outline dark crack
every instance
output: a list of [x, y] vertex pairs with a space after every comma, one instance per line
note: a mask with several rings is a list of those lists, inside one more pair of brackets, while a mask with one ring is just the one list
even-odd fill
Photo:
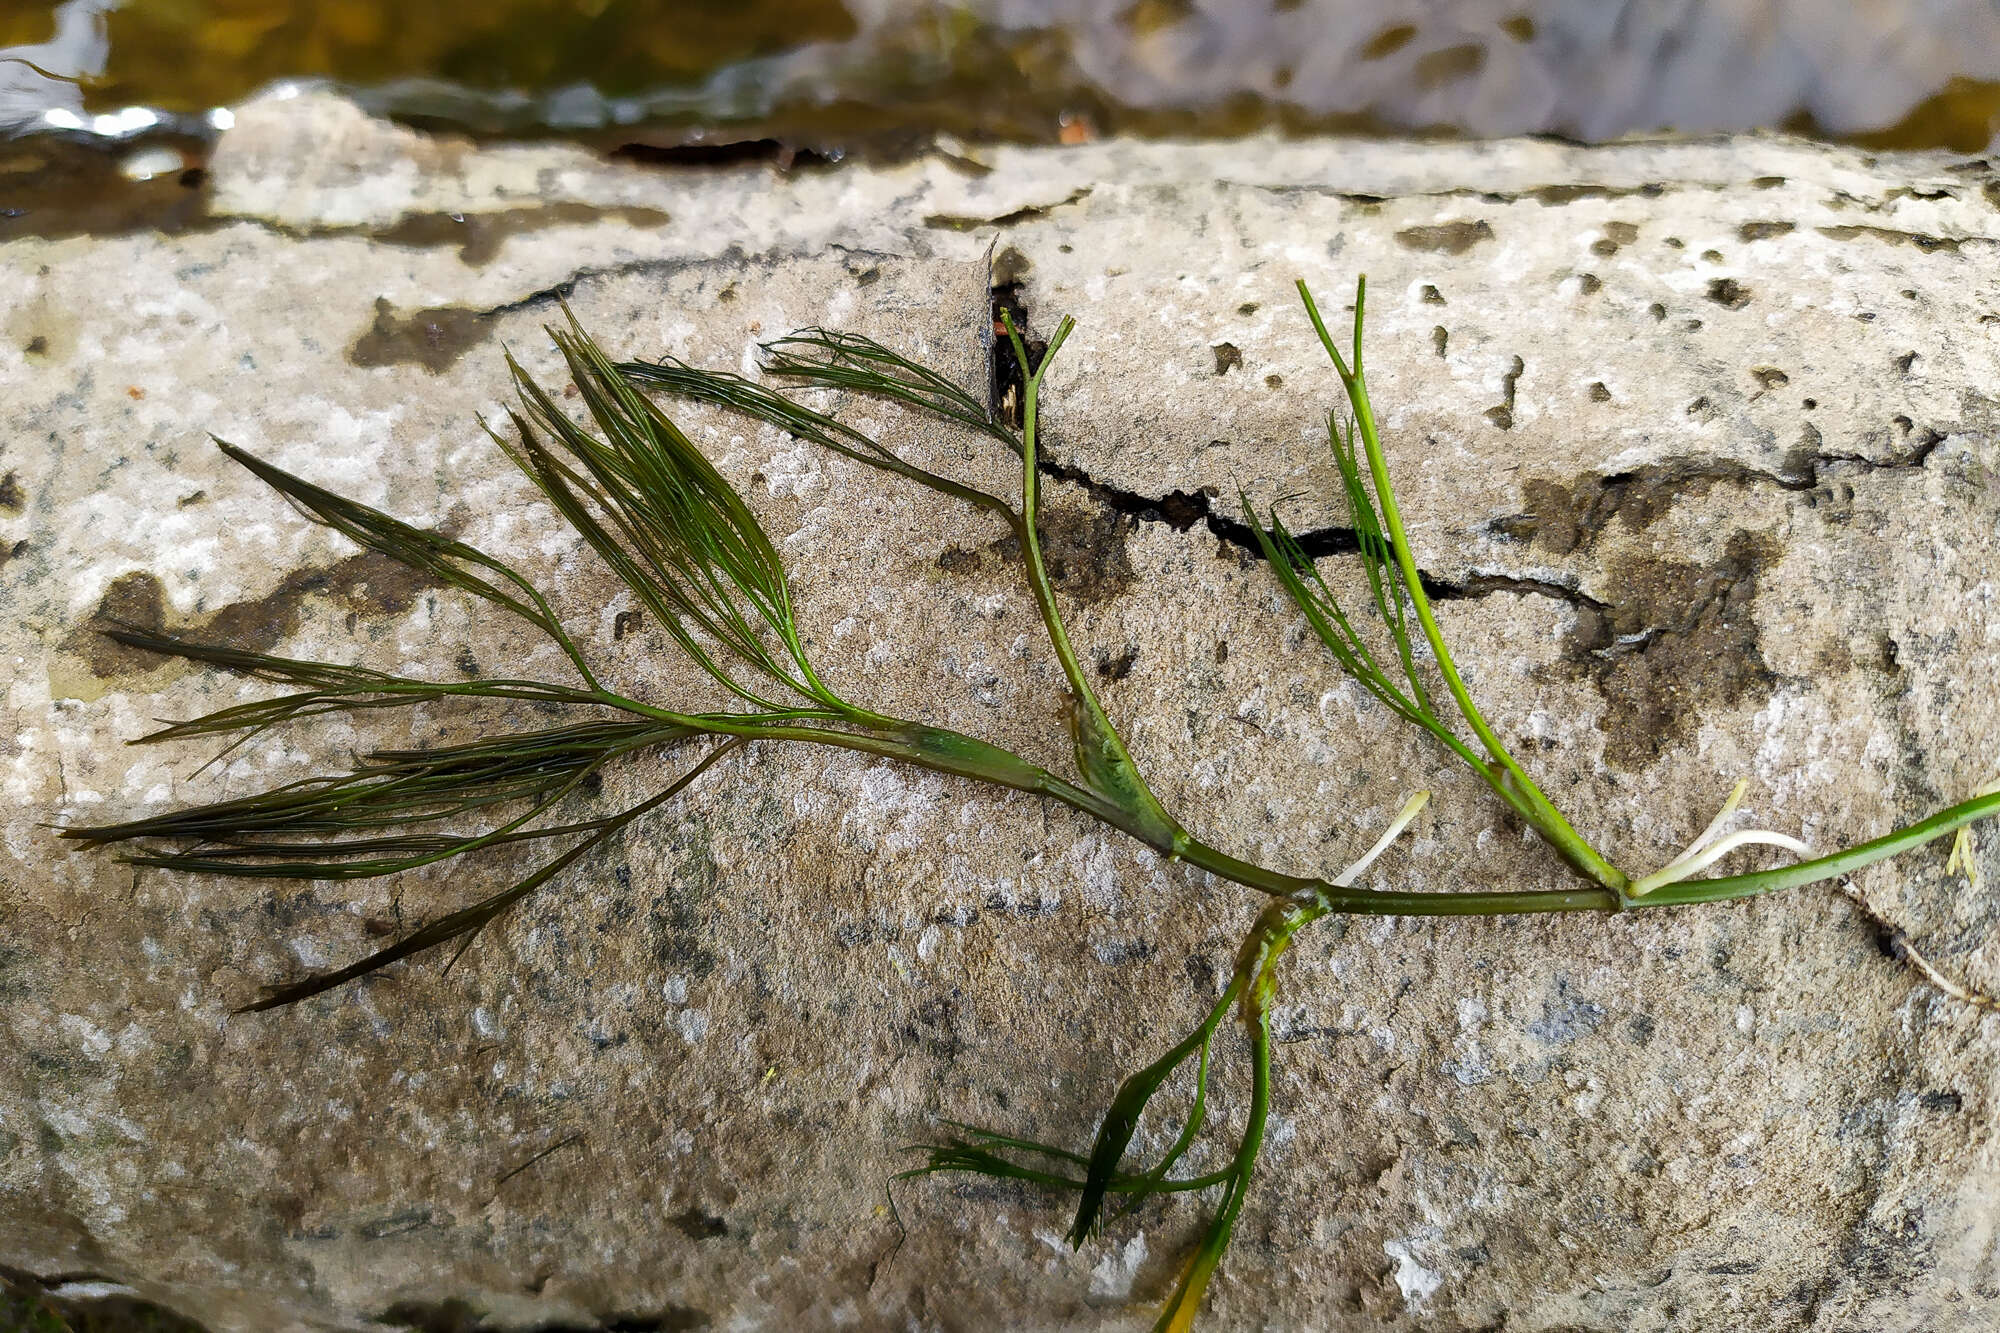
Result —
[[1072, 191], [1061, 200], [1048, 204], [1023, 206], [1006, 213], [992, 216], [980, 216], [945, 214], [933, 214], [925, 216], [923, 223], [926, 227], [960, 231], [978, 230], [993, 227], [1007, 227], [1048, 217], [1058, 209], [1076, 204], [1089, 196], [1094, 187], [1084, 186]]
[[494, 306], [480, 308], [456, 306], [422, 308], [400, 315], [386, 297], [377, 297], [373, 321], [350, 346], [347, 359], [356, 366], [367, 368], [418, 363], [435, 375], [447, 369], [472, 348], [491, 338], [503, 316], [555, 304], [570, 297], [585, 281], [639, 274], [671, 274], [700, 261], [672, 259], [635, 261], [609, 266], [580, 268], [557, 283]]
[[[1265, 559], [1250, 523], [1217, 510], [1215, 489], [1175, 490], [1156, 496], [1119, 487], [1095, 477], [1079, 465], [1054, 459], [1045, 451], [1037, 456], [1038, 474], [1076, 486], [1112, 513], [1134, 522], [1162, 523], [1180, 533], [1201, 524], [1227, 550], [1243, 563]], [[1022, 300], [1021, 262], [1016, 259], [991, 289], [992, 336], [988, 345], [990, 407], [995, 415], [1018, 427], [1023, 374], [1004, 331], [1003, 312], [1021, 332], [1031, 360], [1041, 357], [1044, 344], [1030, 333], [1030, 316]], [[1496, 594], [1540, 595], [1588, 610], [1602, 611], [1605, 604], [1574, 586], [1552, 580], [1481, 572], [1455, 581], [1421, 569], [1418, 574], [1427, 595], [1434, 601], [1473, 600]], [[1292, 533], [1299, 547], [1312, 560], [1360, 551], [1354, 527], [1331, 525]]]
[[[1619, 552], [1601, 574], [1605, 595], [1585, 592], [1574, 579], [1477, 570], [1453, 580], [1420, 570], [1422, 586], [1433, 601], [1475, 600], [1496, 595], [1544, 597], [1572, 608], [1575, 619], [1565, 632], [1559, 668], [1591, 682], [1605, 697], [1606, 760], [1639, 772], [1688, 735], [1693, 722], [1715, 706], [1740, 707], [1766, 697], [1779, 681], [1762, 654], [1759, 618], [1752, 612], [1764, 571], [1782, 556], [1782, 545], [1773, 533], [1739, 528], [1711, 559], [1693, 560], [1647, 551]], [[1688, 459], [1562, 482], [1536, 478], [1522, 486], [1527, 511], [1491, 521], [1488, 536], [1536, 544], [1551, 555], [1566, 556], [1591, 547], [1614, 518], [1641, 531], [1682, 501], [1718, 486], [1771, 486], [1804, 494], [1808, 507], [1828, 505], [1834, 522], [1853, 489], [1828, 477], [1832, 468], [1887, 470], [1923, 467], [1946, 436], [1897, 417], [1904, 445], [1889, 458], [1827, 452], [1813, 432], [1775, 470], [1720, 459]], [[1111, 516], [1121, 555], [1123, 526], [1153, 521], [1186, 533], [1199, 523], [1245, 568], [1263, 556], [1250, 523], [1219, 511], [1213, 486], [1148, 495], [1111, 484], [1044, 449], [1037, 461], [1040, 474], [1074, 486]], [[990, 392], [995, 413], [1017, 424], [1024, 377], [1004, 336], [989, 344]], [[1031, 363], [1042, 354], [1023, 301], [1025, 261], [1019, 257], [992, 295], [995, 330], [1003, 312], [1024, 335]], [[1311, 559], [1359, 550], [1353, 528], [1331, 525], [1296, 534]], [[1510, 381], [1525, 369], [1517, 359]]]

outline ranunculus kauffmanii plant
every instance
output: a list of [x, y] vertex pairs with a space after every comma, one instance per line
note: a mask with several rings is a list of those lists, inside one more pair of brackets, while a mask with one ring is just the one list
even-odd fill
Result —
[[[1342, 380], [1349, 414], [1330, 414], [1328, 430], [1373, 604], [1362, 616], [1345, 609], [1277, 515], [1243, 507], [1271, 570], [1343, 671], [1396, 715], [1427, 732], [1545, 840], [1567, 868], [1567, 884], [1531, 891], [1379, 891], [1356, 883], [1423, 805], [1418, 792], [1366, 854], [1327, 879], [1284, 874], [1206, 843], [1156, 798], [1094, 692], [1061, 618], [1038, 532], [1040, 385], [1073, 325], [1064, 318], [1037, 361], [1009, 316], [1003, 331], [1021, 373], [1018, 426], [943, 375], [864, 337], [810, 328], [768, 345], [765, 371], [804, 390], [837, 389], [888, 400], [1009, 449], [1020, 458], [1019, 495], [1004, 495], [930, 471], [843, 421], [763, 382], [671, 361], [615, 363], [574, 320], [552, 330], [591, 425], [580, 424], [510, 357], [520, 403], [497, 442], [688, 656], [727, 693], [722, 709], [671, 708], [610, 690], [546, 596], [500, 558], [332, 493], [218, 440], [221, 448], [319, 523], [523, 620], [558, 645], [576, 678], [437, 680], [283, 657], [131, 627], [110, 631], [119, 642], [273, 682], [287, 691], [162, 728], [142, 742], [229, 735], [241, 740], [298, 719], [457, 702], [490, 712], [526, 701], [565, 716], [558, 725], [515, 731], [499, 720], [478, 740], [439, 748], [373, 751], [347, 771], [288, 783], [254, 795], [117, 823], [64, 828], [64, 836], [97, 844], [136, 843], [132, 863], [190, 873], [316, 882], [390, 875], [497, 846], [537, 842], [556, 854], [532, 874], [349, 965], [277, 985], [246, 1010], [288, 1005], [446, 943], [463, 952], [483, 927], [684, 788], [732, 749], [754, 742], [800, 742], [850, 749], [1053, 799], [1181, 861], [1268, 897], [1212, 1010], [1187, 1038], [1120, 1085], [1087, 1153], [959, 1125], [907, 1175], [966, 1171], [1075, 1193], [1070, 1239], [1079, 1246], [1100, 1227], [1114, 1198], [1123, 1213], [1152, 1196], [1218, 1190], [1211, 1221], [1159, 1317], [1159, 1329], [1189, 1328], [1243, 1206], [1263, 1141], [1271, 1090], [1270, 1016], [1280, 959], [1296, 932], [1326, 914], [1480, 915], [1682, 907], [1791, 888], [1843, 876], [2000, 812], [2000, 783], [1918, 823], [1841, 852], [1744, 874], [1698, 879], [1716, 860], [1753, 843], [1807, 855], [1800, 841], [1772, 830], [1721, 832], [1743, 789], [1683, 854], [1648, 874], [1617, 868], [1551, 803], [1478, 710], [1439, 630], [1403, 528], [1364, 377], [1361, 341], [1366, 285], [1357, 285], [1352, 351], [1343, 356], [1302, 283], [1306, 311]], [[1025, 578], [1067, 683], [1074, 772], [1066, 777], [971, 735], [873, 711], [828, 687], [805, 651], [780, 555], [745, 503], [659, 405], [676, 396], [727, 408], [996, 516], [1019, 542]], [[1251, 1084], [1240, 1135], [1224, 1166], [1201, 1175], [1174, 1175], [1207, 1123], [1212, 1042], [1233, 1013], [1248, 1038]], [[592, 814], [599, 774], [633, 755], [665, 750], [690, 761], [679, 779], [623, 810]], [[1149, 1164], [1124, 1161], [1148, 1102], [1191, 1062], [1191, 1101], [1171, 1145]], [[1439, 707], [1433, 672], [1458, 720]]]

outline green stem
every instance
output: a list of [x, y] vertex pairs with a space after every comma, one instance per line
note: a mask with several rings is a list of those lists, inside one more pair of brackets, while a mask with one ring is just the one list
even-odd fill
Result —
[[779, 741], [802, 741], [861, 752], [1052, 799], [1116, 828], [1166, 856], [1280, 899], [1311, 902], [1316, 909], [1306, 920], [1325, 914], [1441, 916], [1504, 915], [1667, 907], [1740, 898], [1836, 878], [1953, 832], [1961, 827], [2000, 812], [2000, 792], [1961, 802], [1915, 824], [1835, 854], [1765, 871], [1668, 885], [1629, 901], [1610, 888], [1503, 891], [1383, 891], [1335, 885], [1325, 880], [1283, 873], [1226, 853], [1176, 826], [1166, 831], [1111, 797], [1069, 781], [998, 746], [952, 730], [887, 718], [889, 726], [866, 732], [848, 732], [806, 724], [765, 722], [752, 715], [678, 713], [608, 694], [599, 700], [641, 715], [706, 733]]
[[[1383, 522], [1415, 611], [1451, 695], [1473, 731], [1495, 761], [1504, 768], [1521, 800], [1511, 802], [1568, 863], [1589, 879], [1610, 891], [1622, 906], [1629, 879], [1583, 839], [1533, 782], [1490, 727], [1462, 680], [1431, 609], [1395, 499], [1361, 365], [1360, 332], [1365, 295], [1365, 276], [1357, 283], [1355, 359], [1351, 369], [1333, 343], [1308, 289], [1302, 280], [1297, 284], [1314, 329], [1334, 363], [1355, 414]], [[1494, 784], [1504, 799], [1509, 796], [1504, 783]]]
[[1002, 317], [1023, 376], [1022, 485], [1022, 508], [1017, 520], [1017, 534], [1022, 545], [1029, 580], [1055, 651], [1070, 687], [1079, 700], [1095, 700], [1054, 602], [1053, 591], [1045, 569], [1037, 523], [1039, 498], [1038, 444], [1038, 401], [1041, 376], [1074, 325], [1067, 317], [1060, 322], [1038, 365], [1030, 367], [1024, 341], [1004, 309]]
[[1183, 835], [1178, 823], [1166, 812], [1134, 764], [1118, 732], [1095, 695], [1077, 657], [1059, 613], [1041, 549], [1038, 527], [1039, 479], [1039, 388], [1042, 377], [1075, 324], [1067, 316], [1059, 323], [1038, 364], [1030, 368], [1025, 341], [1004, 309], [1001, 317], [1023, 375], [1022, 502], [1020, 515], [1010, 517], [1022, 547], [1027, 581], [1071, 692], [1075, 711], [1070, 721], [1079, 765], [1085, 784], [1121, 810], [1124, 819], [1115, 822], [1150, 843], [1171, 845]]
[[1768, 870], [1718, 878], [1682, 881], [1656, 889], [1631, 903], [1632, 907], [1678, 906], [1734, 899], [1792, 888], [1846, 875], [1944, 836], [1981, 819], [2000, 814], [2000, 793], [1993, 793], [1951, 806], [1919, 822], [1850, 848], [1818, 858]]
[[1261, 1006], [1246, 1018], [1251, 1036], [1253, 1081], [1244, 1134], [1229, 1171], [1229, 1182], [1217, 1214], [1154, 1327], [1154, 1333], [1180, 1333], [1191, 1329], [1209, 1282], [1229, 1244], [1249, 1188], [1267, 1124], [1271, 1085], [1270, 1048], [1268, 1009]]

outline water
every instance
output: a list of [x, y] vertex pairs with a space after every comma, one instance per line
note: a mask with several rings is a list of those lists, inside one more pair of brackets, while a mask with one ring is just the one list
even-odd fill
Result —
[[1052, 141], [1115, 132], [1231, 135], [1263, 127], [1498, 135], [1545, 132], [1593, 141], [1653, 130], [1697, 134], [1776, 127], [1882, 146], [1984, 149], [2000, 121], [2000, 9], [1986, 0], [1460, 0], [985, 0], [948, 5], [917, 0], [731, 0], [500, 0], [448, 7], [386, 0], [13, 0], [0, 8], [0, 131], [143, 133], [159, 125], [199, 133], [206, 113], [281, 80], [328, 80], [378, 112], [478, 133], [563, 132], [600, 140], [664, 145], [763, 138], [829, 151], [936, 135]]

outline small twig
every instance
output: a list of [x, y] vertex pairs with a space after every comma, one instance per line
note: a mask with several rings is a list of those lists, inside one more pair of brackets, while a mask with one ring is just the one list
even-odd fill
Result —
[[498, 1178], [495, 1183], [496, 1196], [500, 1186], [561, 1149], [581, 1142], [584, 1136], [579, 1132], [568, 1136], [536, 1154]]
[[1868, 921], [1887, 936], [1892, 955], [1908, 965], [1934, 987], [1951, 998], [1978, 1009], [2000, 1010], [2000, 998], [1984, 991], [1972, 988], [1942, 972], [1914, 945], [1907, 932], [1877, 911], [1852, 883], [1842, 883], [1841, 889], [1854, 903]]

